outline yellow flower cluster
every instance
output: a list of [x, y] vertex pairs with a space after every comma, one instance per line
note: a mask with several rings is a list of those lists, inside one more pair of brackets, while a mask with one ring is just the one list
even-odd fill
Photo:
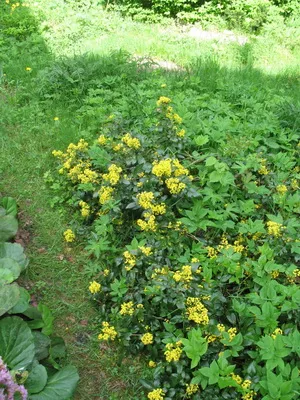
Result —
[[231, 249], [231, 248], [237, 253], [242, 253], [245, 249], [245, 248], [242, 243], [244, 238], [240, 237], [236, 240], [235, 240], [233, 245], [228, 242], [227, 238], [223, 235], [220, 243], [217, 248], [218, 251], [220, 251], [223, 249]]
[[141, 340], [144, 345], [149, 345], [153, 343], [153, 335], [150, 333], [144, 333], [146, 334], [142, 335]]
[[258, 171], [259, 174], [263, 175], [267, 175], [271, 172], [267, 169], [266, 163], [267, 165], [267, 160], [265, 159], [261, 159], [260, 161], [261, 165], [259, 170]]
[[169, 343], [165, 345], [166, 350], [165, 350], [164, 354], [166, 358], [166, 361], [170, 363], [170, 362], [174, 361], [175, 362], [179, 361], [180, 357], [182, 353], [182, 348], [181, 350], [182, 343], [183, 342], [179, 341], [175, 343]]
[[216, 258], [218, 253], [217, 254], [217, 250], [214, 248], [210, 246], [206, 247], [208, 257], [212, 259]]
[[151, 247], [139, 246], [140, 251], [146, 256], [150, 256], [152, 253], [152, 249]]
[[104, 180], [109, 181], [109, 183], [113, 186], [114, 186], [118, 183], [120, 179], [120, 175], [122, 171], [122, 168], [114, 164], [113, 164], [108, 168], [108, 172], [107, 174], [103, 174], [102, 177]]
[[137, 195], [138, 204], [144, 209], [146, 210], [150, 210], [156, 215], [162, 215], [166, 213], [166, 207], [165, 203], [156, 204], [155, 206], [154, 201], [155, 198], [153, 192], [148, 192], [144, 191]]
[[89, 289], [90, 293], [94, 294], [98, 293], [101, 289], [101, 284], [100, 284], [95, 281], [91, 282], [90, 281]]
[[149, 392], [147, 397], [148, 397], [149, 400], [164, 400], [165, 394], [163, 390], [164, 389], [154, 389], [153, 391]]
[[183, 138], [185, 136], [186, 132], [184, 129], [180, 129], [182, 130], [176, 132], [176, 134], [178, 137]]
[[242, 395], [242, 400], [253, 400], [253, 397], [256, 395], [256, 391], [255, 393], [252, 389], [249, 393], [246, 393]]
[[89, 216], [90, 214], [90, 207], [86, 202], [82, 201], [81, 202], [80, 200], [79, 205], [81, 208], [81, 215], [85, 218]]
[[231, 378], [239, 385], [241, 385], [243, 382], [243, 380], [240, 376], [233, 373], [231, 373]]
[[181, 269], [181, 271], [176, 271], [173, 275], [173, 279], [177, 282], [181, 282], [188, 283], [193, 280], [192, 271], [192, 267], [189, 265], [184, 265]]
[[156, 219], [154, 215], [150, 215], [147, 219], [146, 221], [142, 220], [143, 219], [138, 219], [137, 221], [137, 225], [142, 229], [140, 230], [147, 231], [151, 231], [155, 232], [157, 229], [157, 224]]
[[282, 335], [283, 333], [281, 329], [280, 328], [276, 328], [272, 334], [271, 333], [271, 337], [275, 340], [278, 335]]
[[209, 322], [208, 314], [208, 310], [205, 307], [201, 302], [199, 298], [189, 297], [188, 297], [186, 301], [186, 305], [187, 309], [186, 312], [189, 320], [191, 320], [199, 324], [207, 325]]
[[217, 324], [217, 328], [219, 332], [224, 332], [226, 329], [224, 325], [222, 324]]
[[71, 229], [68, 229], [63, 233], [65, 241], [70, 243], [74, 241], [75, 239], [75, 235]]
[[283, 226], [282, 224], [271, 221], [269, 221], [268, 220], [267, 225], [268, 234], [275, 237], [280, 237], [282, 233]]
[[171, 101], [171, 99], [167, 97], [163, 96], [161, 96], [157, 102], [158, 103], [156, 103], [158, 107], [163, 104], [169, 104]]
[[151, 368], [155, 368], [157, 365], [154, 361], [150, 360], [148, 364], [149, 367]]
[[123, 315], [131, 315], [129, 316], [133, 315], [134, 311], [134, 305], [132, 301], [130, 301], [126, 303], [123, 303], [121, 306], [120, 314]]
[[98, 137], [97, 142], [97, 143], [101, 145], [105, 145], [107, 142], [107, 138], [102, 134]]
[[112, 199], [112, 194], [114, 190], [113, 188], [106, 186], [102, 186], [99, 191], [98, 193], [99, 195], [99, 200], [100, 204], [104, 205], [107, 202]]
[[291, 182], [291, 188], [294, 190], [298, 190], [299, 188], [298, 180], [297, 179], [293, 179]]
[[136, 257], [128, 251], [125, 251], [123, 254], [125, 261], [125, 268], [128, 272], [129, 271], [136, 265]]
[[140, 148], [141, 147], [141, 143], [140, 143], [139, 139], [132, 137], [130, 133], [128, 133], [124, 135], [121, 140], [122, 140], [122, 142], [126, 144], [129, 148], [132, 148], [136, 150]]
[[186, 393], [188, 398], [190, 397], [198, 391], [199, 387], [199, 385], [198, 384], [194, 384], [190, 383], [192, 384], [187, 384], [186, 387]]
[[183, 191], [186, 187], [186, 184], [182, 182], [177, 178], [170, 178], [165, 181], [166, 185], [169, 190], [171, 194], [178, 194]]
[[155, 160], [152, 165], [153, 165], [152, 169], [152, 173], [159, 178], [166, 178], [171, 177], [173, 171], [175, 177], [186, 176], [190, 175], [189, 174], [189, 170], [184, 167], [177, 158], [173, 159], [168, 158], [159, 161]]
[[281, 195], [284, 195], [287, 191], [288, 190], [286, 186], [287, 185], [279, 185], [276, 187], [276, 191]]
[[110, 339], [113, 340], [116, 338], [117, 334], [117, 332], [113, 326], [112, 326], [107, 322], [102, 322], [103, 329], [102, 327], [101, 331], [102, 333], [98, 335], [98, 339], [101, 340], [106, 340], [106, 341]]
[[234, 338], [235, 337], [237, 332], [237, 328], [229, 328], [231, 329], [227, 329], [229, 330], [227, 331], [229, 335], [229, 341], [231, 342]]

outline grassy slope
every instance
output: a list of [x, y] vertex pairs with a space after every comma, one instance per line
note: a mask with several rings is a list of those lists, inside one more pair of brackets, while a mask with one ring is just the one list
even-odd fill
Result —
[[[32, 239], [27, 250], [31, 259], [28, 278], [34, 293], [55, 312], [57, 332], [65, 337], [69, 346], [70, 358], [80, 369], [81, 381], [76, 398], [82, 400], [94, 398], [103, 399], [143, 399], [138, 379], [144, 373], [141, 364], [124, 359], [121, 366], [114, 348], [100, 347], [96, 339], [98, 325], [97, 315], [88, 300], [85, 267], [87, 256], [82, 251], [81, 243], [71, 247], [62, 244], [62, 232], [66, 229], [69, 216], [58, 207], [50, 208], [51, 193], [44, 181], [44, 173], [53, 167], [51, 152], [53, 148], [63, 148], [70, 142], [95, 132], [96, 126], [108, 113], [118, 110], [132, 118], [153, 108], [155, 99], [161, 94], [160, 84], [167, 83], [167, 95], [174, 98], [183, 113], [190, 106], [193, 111], [186, 123], [191, 135], [200, 129], [198, 109], [203, 97], [208, 98], [215, 109], [215, 122], [220, 125], [225, 123], [220, 115], [223, 108], [234, 106], [240, 101], [241, 115], [273, 115], [264, 110], [270, 105], [287, 104], [283, 107], [288, 119], [291, 113], [289, 104], [297, 101], [296, 73], [295, 68], [299, 55], [298, 51], [269, 37], [262, 37], [252, 41], [244, 47], [234, 44], [202, 43], [180, 35], [180, 28], [175, 26], [145, 25], [97, 10], [73, 11], [64, 1], [52, 1], [28, 2], [32, 6], [28, 11], [36, 16], [42, 29], [42, 36], [36, 35], [31, 42], [12, 46], [3, 63], [4, 76], [0, 89], [0, 170], [1, 176], [0, 191], [15, 197], [26, 216], [24, 220], [31, 220]], [[182, 66], [192, 65], [192, 74], [142, 70], [126, 63], [126, 57], [118, 56], [111, 57], [111, 51], [123, 49], [134, 55], [153, 56], [162, 59], [173, 61]], [[66, 63], [80, 75], [76, 83], [63, 82], [59, 90], [53, 92], [52, 76], [57, 84], [57, 70], [63, 65], [54, 59], [63, 55], [68, 56]], [[103, 101], [94, 108], [95, 97], [86, 95], [93, 79], [105, 82], [104, 88], [99, 88]], [[76, 56], [88, 50], [100, 56], [92, 58]], [[229, 149], [242, 144], [242, 135], [240, 143], [236, 138], [228, 145]], [[32, 68], [31, 72], [24, 71], [27, 66]], [[54, 116], [61, 118], [58, 122], [53, 121]], [[262, 130], [263, 121], [257, 123]], [[100, 64], [94, 69], [101, 55]]]

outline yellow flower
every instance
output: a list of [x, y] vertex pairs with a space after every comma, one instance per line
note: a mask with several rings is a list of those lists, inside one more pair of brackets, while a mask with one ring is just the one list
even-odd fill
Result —
[[157, 229], [157, 225], [156, 220], [154, 215], [150, 215], [148, 221], [143, 221], [145, 220], [139, 219], [137, 220], [137, 224], [141, 229], [142, 230], [148, 232], [146, 231], [151, 231], [155, 232]]
[[113, 150], [117, 152], [121, 150], [123, 148], [123, 144], [120, 143], [116, 145], [113, 147]]
[[170, 343], [166, 344], [165, 349], [166, 347], [164, 354], [166, 358], [166, 361], [170, 363], [170, 362], [174, 361], [175, 362], [179, 361], [180, 357], [182, 353], [182, 349], [179, 347], [183, 344], [179, 341], [177, 345], [177, 343], [174, 344]]
[[181, 129], [181, 130], [177, 132], [177, 136], [181, 138], [183, 138], [185, 135], [186, 131], [183, 129]]
[[152, 254], [152, 250], [151, 247], [149, 247], [139, 246], [139, 248], [144, 255], [149, 256]]
[[249, 380], [244, 380], [244, 381], [241, 385], [241, 386], [244, 390], [248, 390], [249, 389], [252, 382]]
[[152, 173], [156, 176], [160, 178], [165, 177], [170, 177], [172, 173], [172, 160], [170, 159], [165, 159], [158, 162], [159, 161], [154, 161], [153, 164]]
[[137, 304], [136, 308], [137, 306], [137, 309], [143, 309], [144, 307], [142, 303], [138, 303], [140, 304]]
[[165, 181], [166, 185], [169, 190], [171, 194], [178, 194], [183, 191], [186, 187], [186, 184], [182, 182], [177, 178], [170, 178]]
[[125, 268], [128, 272], [129, 271], [136, 265], [136, 257], [129, 252], [130, 251], [125, 251], [123, 254], [123, 255], [125, 259]]
[[153, 361], [151, 359], [148, 364], [149, 367], [151, 368], [155, 368], [157, 364]]
[[212, 259], [217, 257], [217, 250], [212, 247], [208, 246], [207, 248], [206, 246], [206, 249], [208, 253], [208, 257]]
[[256, 394], [256, 391], [255, 393], [252, 389], [249, 393], [246, 393], [242, 395], [242, 400], [253, 400], [253, 396], [257, 395]]
[[165, 84], [161, 84], [161, 88], [164, 88], [168, 85]]
[[219, 331], [220, 332], [224, 332], [225, 330], [225, 326], [223, 324], [219, 324], [218, 323], [217, 328]]
[[181, 282], [188, 283], [193, 279], [192, 274], [192, 267], [188, 265], [186, 265], [181, 268], [181, 271], [176, 271], [173, 275], [173, 279], [177, 282]]
[[98, 144], [103, 145], [105, 145], [107, 141], [107, 139], [102, 133], [97, 140]]
[[112, 187], [104, 186], [103, 185], [100, 189], [99, 193], [98, 191], [99, 196], [99, 200], [100, 204], [104, 205], [107, 202], [112, 199], [112, 194], [114, 190]]
[[26, 67], [25, 70], [30, 72], [32, 69], [31, 67]]
[[186, 391], [187, 397], [191, 397], [192, 395], [198, 391], [199, 387], [199, 385], [198, 384], [194, 384], [190, 383], [192, 384], [187, 384], [186, 387]]
[[230, 328], [229, 330], [228, 328], [229, 340], [231, 342], [233, 340], [236, 335], [237, 331], [237, 328]]
[[157, 102], [158, 103], [156, 103], [158, 107], [163, 104], [169, 104], [171, 101], [171, 99], [167, 97], [163, 96], [161, 96]]
[[165, 394], [163, 390], [164, 389], [156, 389], [148, 393], [148, 396], [147, 396], [149, 400], [164, 400]]
[[199, 324], [207, 325], [209, 321], [208, 315], [208, 311], [205, 307], [201, 302], [199, 298], [189, 297], [188, 297], [186, 301], [187, 310], [186, 311], [189, 320], [191, 320]]
[[154, 196], [153, 192], [147, 192], [145, 191], [137, 195], [138, 204], [143, 208], [146, 209], [150, 209], [152, 205], [152, 201], [154, 200]]
[[140, 143], [139, 139], [135, 138], [132, 137], [130, 133], [128, 133], [122, 137], [122, 142], [126, 144], [129, 148], [138, 149], [141, 147], [141, 143]]
[[79, 205], [81, 208], [81, 215], [86, 218], [87, 217], [90, 215], [90, 206], [85, 202], [80, 200]]
[[89, 291], [93, 294], [94, 294], [98, 293], [101, 289], [101, 285], [95, 281], [91, 282], [90, 281]]
[[286, 186], [284, 185], [278, 185], [276, 188], [277, 192], [281, 195], [284, 195], [287, 191], [288, 190]]
[[104, 277], [108, 276], [110, 271], [109, 269], [104, 269], [103, 273]]
[[58, 121], [59, 120], [59, 116], [58, 118], [57, 116], [53, 118], [54, 121]]
[[141, 338], [142, 343], [145, 345], [149, 345], [153, 343], [153, 335], [150, 333], [145, 333]]
[[123, 315], [131, 315], [129, 316], [133, 315], [134, 311], [134, 305], [132, 301], [130, 301], [126, 303], [123, 303], [121, 306], [120, 314]]
[[271, 337], [275, 340], [278, 335], [282, 335], [283, 333], [281, 329], [280, 328], [276, 328], [272, 334], [271, 333]]
[[102, 331], [102, 333], [98, 335], [98, 339], [101, 340], [106, 340], [106, 341], [110, 339], [113, 340], [116, 338], [117, 334], [117, 333], [114, 327], [112, 326], [107, 322], [102, 322], [102, 325], [103, 327], [101, 331]]
[[233, 380], [239, 385], [241, 385], [243, 381], [241, 377], [238, 375], [234, 375], [236, 374], [232, 373], [230, 374]]
[[73, 242], [75, 239], [75, 235], [71, 229], [67, 229], [64, 233], [63, 236], [64, 234], [64, 238], [66, 242]]
[[283, 228], [283, 226], [282, 224], [271, 221], [268, 221], [267, 224], [268, 234], [275, 237], [279, 237], [281, 236], [281, 232]]
[[61, 151], [53, 150], [52, 153], [53, 156], [59, 158], [60, 158], [65, 154]]
[[173, 119], [175, 123], [180, 124], [182, 123], [182, 119], [178, 114], [174, 113], [173, 115]]
[[122, 169], [121, 167], [117, 167], [117, 165], [113, 164], [108, 168], [108, 174], [104, 174], [102, 175], [103, 179], [109, 181], [112, 186], [114, 186], [118, 183], [120, 179], [120, 175], [122, 171]]

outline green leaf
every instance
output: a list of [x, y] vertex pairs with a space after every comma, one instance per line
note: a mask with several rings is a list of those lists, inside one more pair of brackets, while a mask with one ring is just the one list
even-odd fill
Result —
[[11, 215], [14, 217], [18, 216], [17, 215], [17, 205], [16, 200], [10, 197], [4, 197], [0, 199], [0, 205], [5, 209], [6, 213], [6, 215]]
[[[13, 280], [16, 280], [19, 276], [21, 272], [21, 266], [16, 261], [11, 258], [10, 258], [5, 257], [0, 259], [0, 273], [2, 269], [10, 271], [13, 277]], [[0, 281], [1, 283], [1, 279]]]
[[42, 391], [46, 385], [48, 377], [48, 375], [46, 369], [43, 365], [39, 364], [37, 364], [30, 372], [28, 377], [25, 383], [25, 386], [28, 391], [29, 394], [33, 394], [38, 393]]
[[19, 288], [20, 292], [20, 296], [19, 299], [17, 303], [14, 307], [10, 309], [8, 313], [11, 314], [16, 314], [23, 313], [28, 307], [30, 299], [30, 295], [27, 290], [21, 287]]
[[24, 253], [24, 249], [23, 248], [20, 244], [14, 243], [0, 243], [0, 259], [3, 258], [10, 258], [14, 260], [19, 264], [23, 271], [27, 266], [28, 264], [28, 260]]
[[0, 242], [4, 242], [12, 238], [16, 235], [18, 228], [18, 222], [14, 216], [10, 215], [6, 215], [4, 216], [0, 216]]
[[182, 342], [184, 345], [183, 351], [186, 353], [187, 357], [191, 359], [191, 368], [193, 368], [197, 366], [199, 362], [202, 355], [206, 353], [208, 346], [207, 342], [206, 342], [205, 338], [202, 337], [202, 333], [200, 329], [192, 329], [188, 334], [188, 339], [182, 339]]
[[44, 323], [44, 325], [42, 329], [42, 333], [43, 333], [46, 335], [51, 335], [53, 330], [53, 322], [54, 318], [49, 308], [41, 303], [40, 303], [37, 308], [38, 308], [38, 311], [40, 311], [42, 315], [42, 319]]
[[32, 333], [34, 338], [35, 350], [35, 355], [36, 359], [40, 361], [41, 360], [47, 358], [49, 355], [49, 347], [51, 342], [50, 338], [39, 331], [33, 331]]
[[218, 161], [215, 157], [211, 156], [207, 158], [205, 164], [207, 166], [211, 166], [215, 165]]
[[195, 141], [196, 145], [201, 146], [205, 144], [209, 141], [209, 136], [207, 135], [199, 135], [194, 138], [194, 143]]
[[20, 292], [19, 287], [17, 284], [13, 284], [3, 285], [1, 283], [0, 288], [0, 316], [4, 314], [17, 304], [18, 301], [20, 296]]
[[0, 321], [0, 353], [4, 361], [10, 369], [18, 369], [25, 368], [34, 360], [34, 340], [30, 329], [27, 325], [21, 318], [15, 316], [13, 317], [6, 317]]
[[78, 376], [77, 369], [73, 366], [68, 366], [61, 369], [61, 370], [51, 377], [43, 390], [37, 394], [30, 395], [30, 400], [67, 400], [71, 397], [75, 390], [79, 379], [79, 374]]

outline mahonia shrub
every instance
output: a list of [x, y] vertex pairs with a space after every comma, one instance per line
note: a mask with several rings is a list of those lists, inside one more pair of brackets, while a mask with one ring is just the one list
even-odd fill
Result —
[[[101, 315], [98, 340], [117, 342], [131, 353], [143, 353], [153, 371], [153, 382], [144, 382], [150, 400], [175, 399], [294, 399], [299, 388], [299, 346], [300, 334], [298, 330], [300, 293], [298, 288], [300, 271], [297, 267], [300, 251], [297, 214], [300, 210], [299, 181], [299, 139], [290, 128], [283, 129], [278, 137], [267, 138], [256, 136], [232, 139], [233, 146], [219, 146], [218, 139], [201, 134], [192, 139], [187, 132], [169, 97], [161, 96], [157, 102], [155, 124], [146, 130], [133, 123], [131, 130], [119, 114], [111, 114], [91, 143], [81, 139], [77, 144], [71, 143], [65, 152], [54, 150], [53, 154], [58, 160], [59, 186], [69, 204], [74, 207], [76, 216], [64, 234], [65, 241], [72, 242], [91, 230], [86, 248], [93, 259], [89, 265], [90, 281], [88, 290]], [[263, 146], [266, 139], [270, 147]]]

